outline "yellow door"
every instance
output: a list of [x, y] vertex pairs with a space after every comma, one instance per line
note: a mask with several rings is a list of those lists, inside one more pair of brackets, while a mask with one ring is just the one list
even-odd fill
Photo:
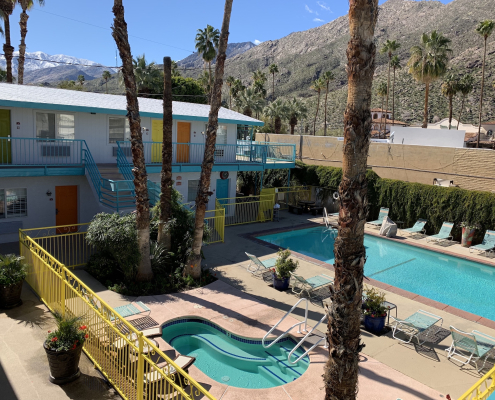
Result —
[[58, 234], [78, 231], [76, 226], [68, 226], [66, 225], [78, 224], [78, 206], [77, 195], [78, 193], [77, 186], [55, 186], [56, 212], [56, 226], [66, 226], [65, 228], [56, 229]]
[[189, 163], [189, 147], [188, 143], [190, 143], [190, 136], [191, 124], [184, 122], [178, 122], [177, 125], [177, 163]]
[[152, 120], [152, 141], [161, 143], [159, 144], [151, 144], [151, 161], [154, 163], [162, 163], [162, 153], [163, 131], [163, 120]]
[[0, 109], [0, 138], [5, 138], [0, 140], [0, 164], [11, 164], [11, 144], [10, 139], [11, 133], [11, 129], [10, 110]]

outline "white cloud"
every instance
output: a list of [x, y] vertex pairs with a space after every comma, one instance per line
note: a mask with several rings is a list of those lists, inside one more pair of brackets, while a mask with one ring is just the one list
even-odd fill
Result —
[[255, 40], [252, 42], [256, 45], [258, 45], [262, 43], [261, 41], [256, 39], [257, 40]]
[[313, 10], [306, 4], [305, 5], [305, 10], [310, 13], [312, 14], [314, 13], [315, 15], [319, 15], [318, 12], [317, 12]]
[[319, 18], [314, 18], [313, 21], [316, 22], [325, 22], [325, 21]]
[[327, 6], [325, 2], [321, 1], [318, 1], [317, 4], [323, 9], [327, 11], [328, 11], [332, 12], [329, 6]]

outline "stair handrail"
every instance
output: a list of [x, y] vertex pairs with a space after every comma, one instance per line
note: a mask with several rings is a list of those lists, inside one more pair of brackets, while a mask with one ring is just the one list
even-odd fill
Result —
[[85, 140], [82, 140], [84, 149], [82, 149], [84, 160], [85, 167], [89, 175], [95, 189], [98, 195], [99, 199], [101, 198], [101, 194], [102, 178], [97, 165], [94, 160], [87, 144]]
[[[287, 333], [297, 326], [298, 326], [298, 333], [302, 333], [300, 328], [303, 323], [305, 325], [302, 331], [305, 332], [307, 331], [307, 327], [308, 307], [309, 303], [307, 298], [300, 298], [296, 303], [273, 327], [266, 333], [262, 340], [262, 346], [265, 348], [269, 348], [279, 341], [281, 339], [287, 335]], [[294, 311], [294, 310], [302, 301], [306, 301], [305, 317], [304, 321], [296, 323], [288, 329], [281, 335], [270, 343], [269, 345], [265, 345], [265, 340], [278, 326], [286, 317]]]
[[[328, 314], [325, 314], [315, 326], [306, 334], [292, 350], [289, 354], [288, 356], [288, 360], [289, 364], [295, 364], [301, 360], [303, 358], [312, 350], [316, 347], [318, 346], [321, 341], [326, 339], [326, 337], [324, 337], [319, 340], [299, 357], [294, 361], [291, 361], [291, 357], [293, 354], [311, 334], [324, 320], [328, 318]], [[327, 344], [325, 342], [325, 348], [327, 348]]]
[[124, 177], [127, 180], [133, 180], [134, 178], [133, 174], [132, 173], [132, 167], [124, 153], [122, 149], [119, 141], [117, 141], [117, 166], [120, 172]]

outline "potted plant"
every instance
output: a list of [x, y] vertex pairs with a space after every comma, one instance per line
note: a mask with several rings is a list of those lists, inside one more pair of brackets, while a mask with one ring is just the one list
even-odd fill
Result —
[[280, 291], [288, 290], [290, 278], [291, 277], [290, 272], [294, 272], [298, 267], [299, 263], [290, 258], [291, 253], [288, 249], [284, 250], [280, 249], [277, 253], [278, 257], [276, 261], [275, 266], [272, 270], [273, 276], [273, 287]]
[[0, 255], [0, 307], [5, 309], [14, 307], [22, 304], [21, 297], [22, 286], [27, 274], [27, 264], [23, 261], [23, 257], [17, 256], [13, 254], [6, 255]]
[[365, 328], [373, 333], [379, 333], [384, 329], [387, 312], [387, 308], [383, 304], [385, 301], [385, 293], [381, 292], [374, 288], [365, 288], [364, 292], [365, 296], [363, 303], [364, 317], [364, 322]]
[[461, 222], [460, 227], [461, 225], [462, 229], [461, 246], [466, 247], [470, 247], [475, 233], [476, 229], [480, 229], [480, 226], [477, 224], [472, 224], [468, 222]]
[[80, 376], [80, 372], [78, 367], [83, 345], [88, 336], [86, 332], [87, 326], [81, 324], [81, 317], [65, 316], [56, 311], [54, 315], [56, 320], [57, 328], [55, 331], [49, 331], [43, 346], [47, 355], [50, 369], [50, 382], [57, 384], [63, 384], [71, 382]]

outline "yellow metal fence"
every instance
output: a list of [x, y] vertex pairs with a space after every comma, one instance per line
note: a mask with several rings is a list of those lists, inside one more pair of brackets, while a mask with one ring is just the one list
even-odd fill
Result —
[[[29, 265], [28, 274], [26, 280], [51, 311], [59, 311], [70, 316], [80, 316], [87, 327], [89, 337], [85, 342], [83, 350], [123, 398], [127, 400], [160, 400], [205, 398], [215, 400], [213, 396], [179, 367], [140, 332], [116, 312], [79, 279], [63, 264], [41, 246], [46, 238], [41, 237], [31, 238], [29, 230], [19, 232], [21, 254]], [[79, 256], [71, 255], [72, 247], [68, 246], [64, 257], [69, 260], [80, 260]], [[160, 368], [157, 364], [164, 361], [166, 365]], [[53, 249], [57, 251], [55, 243]], [[49, 230], [58, 228], [45, 228]]]
[[206, 211], [205, 216], [205, 224], [209, 227], [210, 236], [207, 242], [209, 244], [221, 242], [224, 242], [225, 216], [225, 210], [222, 208], [217, 206], [215, 210]]
[[256, 196], [250, 196], [231, 198], [222, 198], [216, 200], [216, 209], [224, 209], [225, 213], [225, 226], [237, 225], [258, 222], [273, 221], [274, 194], [264, 194]]
[[495, 392], [495, 367], [494, 367], [485, 375], [474, 385], [465, 393], [457, 400], [487, 400], [491, 394]]

